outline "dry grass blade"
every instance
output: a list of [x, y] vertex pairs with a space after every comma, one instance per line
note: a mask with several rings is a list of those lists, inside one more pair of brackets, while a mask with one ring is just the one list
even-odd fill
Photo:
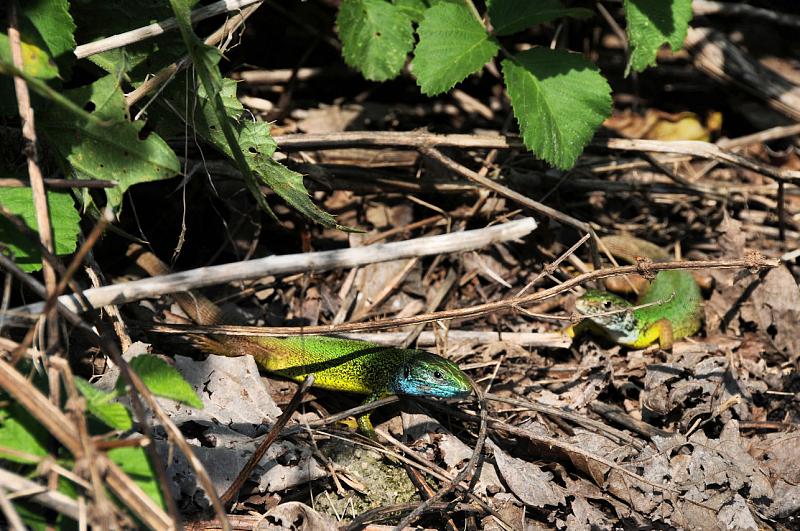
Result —
[[[0, 386], [41, 424], [77, 459], [83, 457], [83, 450], [78, 432], [68, 418], [12, 366], [0, 359]], [[106, 470], [106, 482], [113, 493], [119, 498], [125, 500], [127, 505], [134, 514], [149, 526], [155, 529], [165, 529], [174, 527], [171, 518], [142, 491], [129, 476], [103, 454], [98, 454], [97, 459], [97, 466]]]

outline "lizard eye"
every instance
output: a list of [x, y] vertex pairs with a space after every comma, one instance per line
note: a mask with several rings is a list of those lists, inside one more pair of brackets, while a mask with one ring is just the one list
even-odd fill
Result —
[[612, 302], [608, 300], [604, 301], [603, 300], [602, 306], [604, 310], [610, 310], [612, 306]]
[[441, 379], [443, 378], [443, 374], [438, 370], [434, 372], [434, 377], [437, 379]]

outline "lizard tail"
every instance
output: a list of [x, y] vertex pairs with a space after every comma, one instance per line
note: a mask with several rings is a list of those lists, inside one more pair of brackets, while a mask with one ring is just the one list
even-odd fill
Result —
[[[202, 325], [209, 325], [218, 324], [223, 321], [222, 310], [209, 299], [198, 293], [192, 291], [172, 293], [172, 296], [185, 313], [195, 322]], [[126, 255], [134, 259], [136, 264], [153, 277], [171, 274], [169, 267], [154, 255], [138, 244], [129, 245]]]
[[629, 263], [633, 264], [637, 264], [637, 257], [641, 257], [648, 258], [657, 262], [669, 261], [670, 255], [663, 248], [650, 242], [628, 235], [614, 235], [601, 238], [601, 241], [608, 249], [611, 254]]
[[203, 352], [210, 354], [232, 357], [243, 355], [243, 353], [238, 352], [234, 349], [232, 349], [227, 344], [212, 337], [200, 335], [191, 334], [186, 337], [192, 345]]
[[[254, 341], [244, 337], [210, 336], [191, 334], [187, 336], [191, 344], [206, 353], [230, 357], [236, 357], [246, 355], [253, 355], [257, 361], [269, 369], [271, 360], [275, 357], [268, 338], [264, 338], [259, 341]], [[172, 293], [171, 295], [187, 315], [199, 325], [214, 325], [224, 322], [224, 312], [209, 299], [194, 291]], [[171, 274], [170, 268], [153, 254], [137, 244], [130, 244], [126, 255], [135, 259], [136, 264], [152, 276]]]

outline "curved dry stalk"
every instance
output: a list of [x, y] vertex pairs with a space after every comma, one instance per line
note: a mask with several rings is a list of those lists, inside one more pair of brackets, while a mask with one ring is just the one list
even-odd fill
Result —
[[86, 402], [75, 386], [72, 372], [66, 360], [60, 357], [51, 357], [47, 362], [60, 373], [64, 381], [68, 399], [65, 406], [67, 413], [72, 419], [77, 431], [82, 449], [82, 455], [81, 460], [88, 469], [92, 490], [91, 494], [94, 504], [91, 520], [92, 525], [96, 525], [102, 529], [113, 527], [114, 509], [102, 484], [101, 474], [97, 464], [96, 453], [97, 451], [89, 434], [88, 425], [85, 413], [86, 409]]
[[335, 334], [345, 332], [376, 330], [451, 319], [469, 319], [500, 311], [506, 311], [521, 306], [552, 298], [586, 282], [612, 277], [637, 273], [646, 276], [662, 270], [743, 269], [755, 270], [778, 267], [781, 261], [773, 259], [767, 259], [756, 253], [747, 258], [731, 260], [674, 261], [632, 265], [600, 269], [578, 275], [556, 286], [527, 295], [503, 299], [496, 301], [463, 308], [446, 310], [408, 317], [386, 319], [363, 323], [347, 323], [339, 325], [325, 325], [298, 327], [271, 327], [224, 325], [206, 326], [202, 327], [191, 325], [158, 325], [148, 326], [149, 331], [172, 334], [208, 334], [284, 336], [289, 335], [316, 334]]

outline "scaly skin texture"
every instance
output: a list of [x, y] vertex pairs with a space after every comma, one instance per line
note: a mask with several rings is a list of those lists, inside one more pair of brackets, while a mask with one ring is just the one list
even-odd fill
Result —
[[[229, 356], [252, 355], [264, 370], [301, 382], [312, 372], [315, 377], [315, 386], [332, 390], [366, 394], [366, 403], [394, 394], [428, 397], [455, 398], [468, 396], [472, 389], [468, 378], [455, 364], [439, 356], [422, 350], [393, 348], [362, 341], [323, 336], [302, 336], [282, 338], [270, 337], [217, 337], [213, 338], [193, 337], [194, 342], [205, 352]], [[360, 429], [369, 434], [374, 433], [368, 414], [357, 419]]]
[[[467, 397], [472, 390], [469, 378], [453, 363], [439, 356], [422, 350], [393, 348], [362, 341], [322, 336], [299, 336], [282, 338], [251, 336], [192, 336], [192, 341], [202, 350], [208, 353], [227, 356], [252, 355], [263, 370], [302, 382], [310, 373], [315, 375], [315, 387], [368, 395], [365, 403], [393, 394], [427, 397], [452, 398]], [[219, 324], [224, 317], [222, 311], [212, 302], [203, 296], [194, 292], [172, 294], [181, 307], [196, 323], [206, 325]], [[130, 246], [128, 254], [135, 257], [137, 264], [151, 275], [163, 275], [169, 272], [168, 268], [153, 255], [137, 246]], [[359, 429], [374, 437], [374, 431], [368, 414], [358, 418]]]
[[[634, 305], [622, 298], [605, 291], [589, 290], [576, 301], [576, 310], [586, 318], [581, 323], [566, 330], [569, 335], [574, 336], [587, 330], [623, 345], [634, 348], [643, 348], [657, 341], [662, 348], [669, 349], [675, 340], [696, 334], [702, 325], [702, 296], [698, 285], [691, 273], [679, 270], [660, 271], [634, 306], [657, 303], [651, 306], [629, 310]], [[629, 237], [614, 237], [614, 247], [635, 246], [640, 240]], [[628, 250], [628, 256], [646, 256], [641, 249]]]

